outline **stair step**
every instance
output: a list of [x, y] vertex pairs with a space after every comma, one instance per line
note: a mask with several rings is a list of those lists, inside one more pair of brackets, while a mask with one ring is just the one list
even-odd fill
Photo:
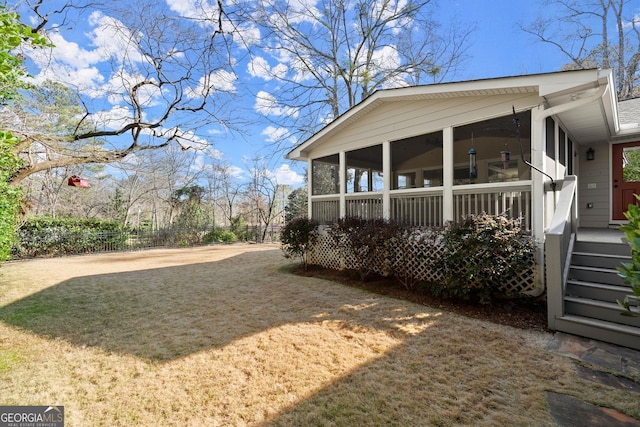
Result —
[[632, 290], [630, 286], [624, 286], [590, 282], [586, 281], [572, 280], [567, 280], [566, 295], [610, 302], [614, 303], [618, 300], [622, 300], [628, 295], [632, 294]]
[[568, 314], [555, 319], [555, 330], [588, 338], [623, 346], [634, 349], [640, 350], [640, 328], [594, 319], [586, 318]]
[[614, 269], [621, 265], [624, 262], [631, 262], [631, 255], [620, 255], [599, 253], [577, 252], [574, 251], [571, 260], [571, 265], [606, 268], [610, 268]]
[[570, 267], [568, 279], [587, 282], [617, 285], [624, 285], [624, 281], [616, 269], [612, 268], [593, 267], [576, 265], [571, 265]]
[[616, 243], [590, 242], [577, 240], [574, 246], [574, 252], [578, 252], [595, 253], [615, 255], [629, 256], [631, 251], [630, 246], [626, 242]]
[[568, 314], [577, 315], [583, 317], [602, 320], [608, 322], [640, 328], [640, 317], [631, 317], [622, 315], [623, 309], [616, 303], [596, 300], [571, 296], [565, 296], [565, 312]]

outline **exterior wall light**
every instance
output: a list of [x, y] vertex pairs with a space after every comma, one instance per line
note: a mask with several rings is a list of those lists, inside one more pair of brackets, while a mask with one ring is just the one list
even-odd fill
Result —
[[590, 161], [595, 159], [595, 151], [590, 147], [586, 152], [586, 160]]

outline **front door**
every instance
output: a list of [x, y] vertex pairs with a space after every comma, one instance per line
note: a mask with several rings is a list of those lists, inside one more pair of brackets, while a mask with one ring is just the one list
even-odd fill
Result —
[[628, 206], [637, 202], [635, 194], [640, 195], [640, 142], [618, 144], [612, 145], [612, 163], [613, 193], [612, 197], [613, 207], [612, 212], [613, 216], [613, 220], [625, 220], [624, 212], [628, 211]]

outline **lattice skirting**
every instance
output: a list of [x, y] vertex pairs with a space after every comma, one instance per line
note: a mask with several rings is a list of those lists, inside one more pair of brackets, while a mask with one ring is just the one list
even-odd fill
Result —
[[[389, 275], [391, 271], [403, 271], [419, 282], [442, 282], [444, 278], [442, 273], [430, 267], [430, 260], [436, 258], [435, 254], [442, 249], [437, 237], [427, 238], [421, 238], [416, 235], [410, 235], [396, 244], [394, 253], [378, 254], [373, 264], [377, 267], [375, 272], [384, 276]], [[329, 235], [325, 232], [321, 232], [317, 243], [308, 255], [308, 263], [337, 270], [350, 269], [358, 269], [357, 258], [351, 253], [344, 253], [336, 247]], [[529, 267], [518, 272], [506, 282], [496, 286], [507, 295], [522, 294], [536, 296], [540, 295], [544, 290], [544, 284], [540, 277], [536, 262], [532, 261]], [[469, 265], [474, 265], [473, 255], [469, 255]]]

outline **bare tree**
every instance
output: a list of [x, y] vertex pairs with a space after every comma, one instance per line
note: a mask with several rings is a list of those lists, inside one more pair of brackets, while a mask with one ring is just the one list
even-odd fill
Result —
[[226, 163], [221, 163], [214, 166], [209, 175], [210, 182], [213, 187], [214, 197], [214, 202], [221, 211], [224, 218], [225, 225], [231, 225], [237, 217], [237, 205], [239, 202], [243, 187], [237, 180], [232, 167]]
[[254, 224], [262, 227], [262, 232], [261, 241], [265, 240], [269, 227], [277, 217], [283, 217], [286, 200], [285, 188], [277, 184], [277, 179], [270, 172], [263, 158], [253, 158], [248, 166], [251, 179], [246, 191], [247, 205], [250, 208], [246, 215], [255, 217]]
[[[473, 30], [471, 26], [464, 27], [454, 24], [448, 29], [444, 29], [432, 18], [430, 0], [405, 1], [389, 0], [321, 0], [317, 2], [284, 2], [276, 0], [261, 0], [254, 2], [256, 9], [253, 13], [256, 23], [266, 32], [264, 52], [272, 52], [274, 57], [266, 58], [256, 55], [250, 65], [250, 72], [278, 80], [280, 84], [277, 95], [262, 91], [257, 94], [257, 107], [280, 126], [288, 125], [289, 131], [279, 136], [284, 139], [296, 136], [307, 136], [328, 120], [334, 119], [378, 89], [430, 82], [439, 82], [455, 74], [465, 58], [466, 42]], [[270, 65], [274, 60], [278, 61], [278, 65]]]
[[[633, 4], [628, 0], [594, 0], [586, 1], [564, 0], [550, 0], [545, 2], [546, 6], [553, 5], [544, 9], [554, 11], [553, 16], [539, 17], [529, 25], [521, 25], [522, 30], [534, 36], [540, 41], [554, 46], [567, 57], [569, 62], [564, 69], [613, 68], [615, 72], [618, 98], [622, 100], [640, 95], [639, 83], [640, 75], [640, 18], [636, 15], [637, 9], [626, 10], [625, 6]], [[614, 27], [616, 31], [609, 31]]]
[[[107, 39], [108, 57], [101, 62], [111, 64], [109, 81], [98, 88], [83, 87], [83, 81], [65, 80], [67, 102], [79, 111], [70, 117], [76, 121], [60, 127], [61, 114], [52, 114], [51, 106], [58, 100], [42, 104], [32, 103], [30, 108], [21, 108], [18, 102], [0, 116], [0, 127], [11, 131], [21, 140], [14, 150], [25, 163], [8, 181], [16, 186], [29, 175], [48, 169], [88, 163], [111, 163], [137, 152], [165, 147], [175, 142], [184, 150], [209, 144], [205, 133], [198, 133], [214, 123], [227, 127], [231, 117], [226, 105], [233, 96], [235, 76], [231, 67], [227, 31], [235, 31], [229, 20], [229, 11], [224, 9], [220, 0], [211, 6], [203, 6], [190, 17], [172, 15], [151, 0], [136, 1], [136, 12], [131, 14], [130, 5], [119, 2], [101, 4], [100, 12], [93, 10], [91, 1], [69, 0], [64, 3], [30, 0], [32, 15], [41, 21], [35, 27], [49, 36], [54, 44], [64, 27], [73, 23], [79, 13], [91, 13], [90, 18]], [[57, 68], [56, 57], [41, 51], [28, 53], [43, 68], [41, 74], [62, 78], [64, 68]], [[30, 96], [37, 97], [37, 89]]]

